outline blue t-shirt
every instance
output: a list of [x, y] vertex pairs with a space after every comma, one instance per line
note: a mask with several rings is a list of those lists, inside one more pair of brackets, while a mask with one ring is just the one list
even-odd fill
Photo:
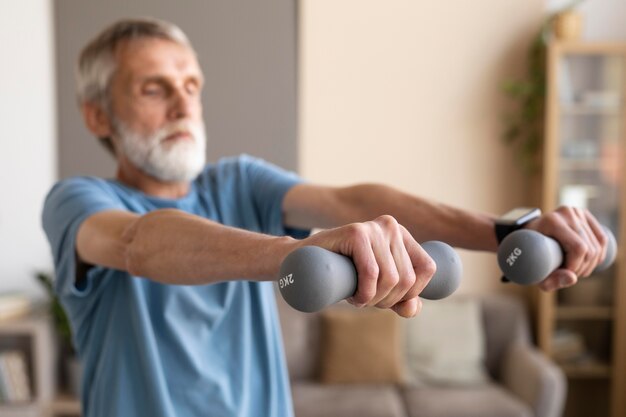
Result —
[[282, 200], [288, 189], [301, 181], [298, 177], [260, 160], [245, 156], [224, 159], [206, 168], [192, 184], [189, 194], [179, 199], [166, 199], [153, 197], [115, 181], [89, 177], [75, 177], [61, 181], [54, 186], [47, 197], [43, 212], [43, 225], [51, 245], [56, 271], [56, 291], [71, 321], [75, 345], [83, 365], [82, 404], [85, 417], [125, 416], [178, 417], [207, 416], [280, 417], [293, 415], [291, 397], [272, 283], [240, 280], [197, 286], [168, 285], [131, 275], [123, 271], [96, 266], [90, 269], [79, 285], [75, 285], [76, 269], [75, 241], [78, 228], [85, 219], [96, 212], [114, 209], [142, 213], [164, 208], [176, 208], [226, 225], [268, 234], [304, 237], [306, 232], [286, 230], [282, 222]]

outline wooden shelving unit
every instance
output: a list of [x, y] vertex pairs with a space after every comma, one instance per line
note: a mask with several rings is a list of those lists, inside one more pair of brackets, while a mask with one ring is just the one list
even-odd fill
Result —
[[75, 398], [69, 394], [58, 394], [50, 404], [49, 409], [49, 413], [50, 417], [63, 416], [77, 416], [77, 417], [81, 415], [81, 406], [80, 401]]
[[563, 294], [538, 292], [537, 327], [539, 347], [551, 357], [555, 354], [554, 338], [557, 331], [575, 333], [588, 349], [586, 356], [562, 365], [572, 388], [565, 416], [580, 416], [582, 402], [607, 405], [596, 409], [594, 416], [626, 417], [626, 266], [623, 260], [626, 253], [626, 184], [623, 163], [626, 159], [626, 43], [565, 43], [555, 42], [549, 45], [547, 75], [548, 87], [542, 192], [542, 208], [547, 211], [562, 205], [584, 205], [614, 232], [618, 240], [618, 258], [614, 267], [599, 277], [591, 277], [564, 291], [580, 291], [565, 303]]
[[50, 323], [47, 314], [36, 312], [24, 317], [0, 321], [0, 350], [7, 349], [23, 351], [26, 359], [29, 379], [31, 384], [32, 400], [22, 404], [0, 404], [0, 417], [36, 417], [45, 416], [49, 405], [54, 395], [56, 377], [55, 370], [56, 349]]
[[608, 364], [598, 363], [592, 363], [594, 364], [574, 365], [563, 365], [562, 367], [565, 373], [568, 378], [610, 378], [611, 373], [611, 369]]
[[612, 307], [598, 306], [559, 306], [556, 310], [555, 318], [558, 320], [612, 320], [614, 316], [614, 310]]

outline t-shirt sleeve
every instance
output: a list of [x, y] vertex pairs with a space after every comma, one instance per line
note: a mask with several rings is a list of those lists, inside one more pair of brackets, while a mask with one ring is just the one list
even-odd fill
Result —
[[289, 235], [295, 238], [301, 239], [306, 237], [310, 234], [310, 230], [296, 229], [285, 226], [283, 222], [283, 216], [282, 205], [285, 195], [289, 189], [305, 181], [294, 173], [283, 169], [266, 161], [246, 155], [240, 156], [240, 163], [245, 164], [247, 172], [254, 203], [264, 223], [264, 230], [268, 233], [275, 235]]
[[121, 202], [107, 188], [103, 181], [94, 178], [82, 177], [77, 177], [61, 181], [54, 186], [46, 197], [42, 214], [42, 225], [48, 239], [51, 249], [56, 272], [55, 289], [58, 295], [62, 297], [83, 297], [91, 291], [93, 284], [88, 274], [87, 278], [79, 288], [75, 283], [77, 262], [75, 245], [77, 232], [83, 221], [91, 215], [104, 210], [125, 209]]

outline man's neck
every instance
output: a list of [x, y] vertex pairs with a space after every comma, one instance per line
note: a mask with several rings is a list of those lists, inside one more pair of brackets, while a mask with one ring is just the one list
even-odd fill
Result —
[[116, 179], [124, 184], [137, 189], [145, 194], [161, 198], [175, 199], [183, 197], [188, 194], [190, 187], [190, 182], [164, 182], [153, 177], [145, 173], [126, 160], [118, 160], [118, 166]]

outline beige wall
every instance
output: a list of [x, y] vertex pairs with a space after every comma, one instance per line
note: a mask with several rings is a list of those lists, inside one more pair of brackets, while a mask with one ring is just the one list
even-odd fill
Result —
[[[525, 201], [525, 182], [515, 165], [510, 150], [501, 144], [500, 138], [503, 98], [499, 88], [504, 78], [521, 74], [526, 46], [542, 18], [545, 3], [540, 0], [477, 0], [470, 2], [447, 2], [396, 0], [305, 0], [300, 2], [299, 153], [301, 173], [309, 179], [327, 184], [346, 184], [365, 181], [384, 182], [413, 193], [470, 209], [499, 213]], [[462, 252], [466, 275], [460, 293], [515, 290], [501, 285], [494, 255]]]

